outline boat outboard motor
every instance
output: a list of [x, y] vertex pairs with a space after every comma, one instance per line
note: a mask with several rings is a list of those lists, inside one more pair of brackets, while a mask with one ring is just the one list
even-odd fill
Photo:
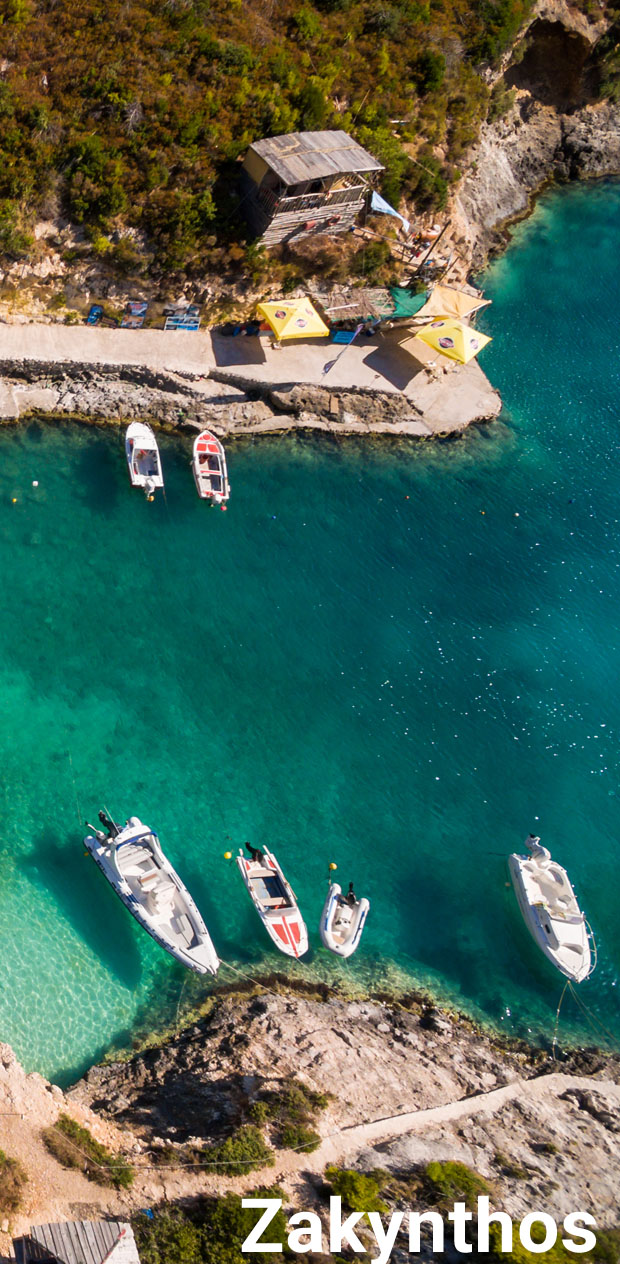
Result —
[[358, 901], [354, 891], [353, 882], [350, 882], [346, 896], [342, 895], [340, 897], [340, 904], [352, 908], [357, 905]]
[[262, 852], [258, 849], [253, 847], [250, 843], [246, 841], [245, 846], [250, 854], [252, 861], [256, 863], [264, 863], [264, 856]]
[[121, 832], [120, 828], [109, 818], [102, 809], [98, 813], [99, 820], [108, 832], [109, 837], [114, 838]]
[[546, 848], [541, 845], [539, 837], [531, 834], [526, 839], [525, 844], [533, 859], [537, 861], [540, 866], [546, 866], [551, 860], [551, 854]]

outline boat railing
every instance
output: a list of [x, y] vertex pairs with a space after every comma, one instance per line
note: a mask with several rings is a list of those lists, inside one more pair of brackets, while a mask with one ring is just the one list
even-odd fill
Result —
[[590, 924], [584, 916], [584, 921], [589, 941], [591, 946], [592, 956], [592, 962], [586, 978], [588, 978], [594, 971], [596, 967], [598, 958], [598, 950], [594, 934]]
[[121, 840], [121, 842], [117, 843], [117, 847], [121, 847], [128, 844], [137, 842], [145, 838], [152, 837], [152, 831], [147, 830], [139, 834], [133, 835], [129, 838]]

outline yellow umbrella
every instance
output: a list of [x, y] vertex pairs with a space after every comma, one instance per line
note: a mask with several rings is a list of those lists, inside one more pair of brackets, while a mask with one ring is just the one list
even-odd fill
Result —
[[482, 307], [490, 304], [490, 300], [468, 294], [455, 288], [438, 284], [434, 288], [429, 298], [422, 308], [416, 313], [416, 321], [421, 318], [450, 317], [457, 319], [463, 318]]
[[327, 337], [330, 331], [309, 299], [305, 298], [278, 302], [260, 303], [257, 308], [258, 315], [265, 319], [273, 330], [278, 341], [286, 339], [308, 337]]
[[478, 354], [481, 349], [491, 341], [489, 337], [458, 320], [447, 318], [435, 320], [430, 324], [421, 328], [417, 333], [418, 338], [447, 357], [463, 364], [467, 363]]

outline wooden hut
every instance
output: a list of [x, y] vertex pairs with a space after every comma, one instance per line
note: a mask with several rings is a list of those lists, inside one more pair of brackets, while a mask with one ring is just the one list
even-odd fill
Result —
[[243, 209], [254, 232], [267, 245], [300, 238], [311, 233], [334, 234], [348, 229], [364, 206], [372, 177], [384, 169], [381, 164], [343, 130], [286, 134], [255, 142], [248, 150], [242, 168]]
[[16, 1264], [105, 1264], [141, 1264], [130, 1224], [113, 1221], [71, 1221], [31, 1226], [27, 1234], [13, 1240]]

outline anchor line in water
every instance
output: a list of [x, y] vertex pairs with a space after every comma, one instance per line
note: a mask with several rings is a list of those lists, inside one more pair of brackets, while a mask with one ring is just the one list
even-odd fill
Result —
[[70, 766], [74, 793], [79, 824], [82, 825], [83, 819], [79, 799], [74, 771], [72, 756], [70, 750], [67, 751]]
[[556, 1060], [556, 1049], [559, 1023], [561, 1007], [567, 990], [570, 984], [570, 980], [567, 979], [562, 990], [556, 1012], [552, 1045], [552, 1058], [555, 1063]]
[[590, 1009], [579, 995], [571, 981], [568, 981], [571, 993], [577, 1005], [594, 1030], [598, 1029], [612, 1044], [616, 1043], [613, 1035], [601, 1020]]

